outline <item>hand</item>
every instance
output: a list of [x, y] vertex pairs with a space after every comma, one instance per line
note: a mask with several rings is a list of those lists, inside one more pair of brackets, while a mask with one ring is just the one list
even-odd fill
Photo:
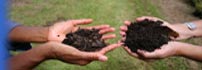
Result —
[[[62, 42], [65, 38], [66, 34], [71, 33], [69, 32], [74, 32], [79, 29], [78, 25], [90, 24], [92, 21], [92, 19], [82, 19], [80, 20], [74, 20], [62, 21], [55, 24], [49, 27], [49, 31], [48, 40], [51, 41]], [[112, 31], [116, 30], [108, 25], [100, 25], [98, 26], [88, 27], [85, 29], [91, 29], [93, 28], [98, 29], [101, 31], [98, 33], [102, 34], [105, 34], [109, 32], [114, 32]], [[115, 34], [110, 34], [112, 35], [106, 35], [101, 38], [103, 39], [107, 39], [114, 38], [115, 36]]]
[[[146, 19], [154, 21], [158, 21], [159, 20], [163, 22], [163, 24], [161, 25], [166, 26], [167, 26], [172, 29], [173, 29], [171, 24], [170, 24], [167, 22], [155, 17], [144, 16], [142, 17], [136, 18], [136, 22], [140, 22]], [[129, 21], [125, 21], [123, 26], [120, 27], [120, 31], [121, 29], [120, 33], [122, 37], [121, 41], [124, 42], [126, 38], [126, 32], [128, 28], [126, 27], [129, 26], [130, 26], [131, 22]], [[143, 58], [138, 54], [140, 53], [135, 53], [130, 50], [126, 45], [124, 48], [130, 55], [135, 57], [138, 58]]]
[[182, 49], [179, 47], [183, 47], [183, 46], [185, 43], [178, 42], [172, 41], [167, 44], [163, 45], [160, 49], [156, 49], [156, 50], [152, 52], [148, 52], [143, 50], [137, 50], [137, 53], [135, 53], [131, 51], [130, 50], [129, 48], [125, 47], [123, 48], [132, 56], [140, 59], [147, 60], [159, 59], [166, 58], [171, 56], [175, 56], [180, 55], [179, 51], [177, 50]]
[[73, 47], [59, 43], [55, 42], [50, 42], [47, 44], [45, 45], [50, 47], [51, 45], [50, 53], [48, 54], [49, 56], [49, 58], [53, 58], [61, 60], [65, 62], [73, 64], [84, 65], [88, 64], [93, 61], [96, 60], [103, 61], [101, 62], [107, 61], [108, 57], [107, 59], [107, 56], [105, 56], [106, 53], [113, 50], [114, 49], [122, 45], [120, 43], [118, 44], [114, 44], [108, 45], [108, 46], [104, 48], [99, 51], [95, 52], [84, 52], [80, 51]]
[[173, 40], [179, 40], [186, 39], [192, 37], [192, 35], [190, 31], [186, 26], [187, 25], [181, 24], [171, 24], [159, 18], [147, 16], [143, 16], [143, 17], [136, 18], [137, 23], [138, 22], [142, 21], [146, 19], [154, 21], [158, 21], [159, 20], [163, 22], [163, 24], [161, 25], [169, 27], [171, 29], [179, 34], [179, 36], [175, 38], [171, 37]]
[[160, 49], [156, 49], [156, 50], [152, 52], [148, 52], [143, 50], [139, 50], [136, 52], [140, 53], [138, 54], [144, 58], [142, 59], [158, 59], [167, 58], [167, 57], [180, 55], [179, 50], [179, 49], [183, 49], [180, 47], [185, 47], [183, 46], [188, 44], [179, 42], [174, 41], [170, 41], [172, 42], [168, 42], [168, 44], [163, 45]]

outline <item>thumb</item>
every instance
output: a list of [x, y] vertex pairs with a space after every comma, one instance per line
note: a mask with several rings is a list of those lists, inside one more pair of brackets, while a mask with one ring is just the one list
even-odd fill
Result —
[[103, 62], [107, 61], [108, 59], [109, 58], [104, 55], [98, 53], [88, 52], [83, 52], [81, 56], [83, 58], [81, 59], [92, 60], [97, 60]]

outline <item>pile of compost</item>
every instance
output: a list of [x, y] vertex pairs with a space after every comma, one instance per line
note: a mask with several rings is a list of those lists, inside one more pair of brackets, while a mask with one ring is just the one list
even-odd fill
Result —
[[66, 37], [66, 39], [64, 39], [63, 43], [69, 45], [70, 45], [82, 51], [92, 52], [97, 51], [105, 47], [106, 47], [106, 42], [105, 44], [104, 40], [101, 39], [102, 35], [103, 34], [99, 34], [99, 30], [95, 29], [90, 29], [92, 30], [86, 29], [78, 29], [76, 32], [67, 34]]
[[153, 21], [146, 19], [140, 22], [134, 22], [130, 24], [132, 25], [128, 26], [128, 29], [126, 33], [126, 40], [124, 41], [125, 45], [126, 46], [131, 49], [132, 52], [137, 52], [138, 49], [143, 50], [150, 52], [151, 52], [158, 48], [161, 48], [162, 45], [166, 44], [171, 40], [171, 36], [174, 37], [178, 37], [178, 33], [177, 33], [166, 26], [162, 26], [163, 22], [161, 21]]

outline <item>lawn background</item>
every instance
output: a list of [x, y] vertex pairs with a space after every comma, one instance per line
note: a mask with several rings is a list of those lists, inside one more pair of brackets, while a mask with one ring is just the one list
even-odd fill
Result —
[[[61, 17], [69, 20], [72, 19], [91, 18], [95, 21], [93, 23], [88, 26], [104, 24], [108, 24], [116, 28], [116, 33], [118, 37], [115, 39], [109, 41], [110, 43], [114, 43], [118, 41], [120, 38], [119, 33], [118, 35], [119, 30], [119, 26], [123, 25], [124, 20], [129, 20], [133, 21], [135, 19], [134, 18], [146, 15], [159, 17], [164, 18], [161, 14], [156, 6], [151, 4], [150, 1], [152, 0], [12, 0], [11, 6], [11, 10], [10, 15], [11, 19], [19, 23], [30, 26], [40, 26], [44, 25], [48, 22], [56, 20], [57, 18], [61, 18]], [[190, 70], [188, 63], [185, 58], [177, 57], [167, 58], [162, 60], [146, 62], [132, 57], [127, 54], [122, 48], [119, 48], [107, 54], [109, 58], [109, 60], [108, 61], [104, 63], [100, 62], [91, 62], [93, 63], [86, 65], [88, 66], [80, 66], [68, 64], [55, 60], [48, 60], [42, 63], [34, 69], [37, 70]]]

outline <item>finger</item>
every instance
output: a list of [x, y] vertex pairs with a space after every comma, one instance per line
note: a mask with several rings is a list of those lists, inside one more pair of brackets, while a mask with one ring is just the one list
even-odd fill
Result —
[[97, 29], [101, 29], [110, 28], [110, 25], [99, 25], [97, 26], [87, 27], [87, 29], [94, 29], [92, 28]]
[[147, 16], [143, 16], [143, 17], [136, 18], [137, 23], [138, 22], [142, 21], [146, 19], [154, 21], [161, 20], [161, 19], [154, 17]]
[[120, 31], [120, 35], [123, 37], [127, 36], [126, 35], [126, 33], [122, 31]]
[[126, 37], [124, 37], [120, 39], [122, 40], [120, 41], [124, 42], [126, 39]]
[[99, 32], [99, 34], [105, 34], [110, 32], [114, 32], [115, 30], [115, 28], [107, 28], [105, 29], [101, 29]]
[[81, 28], [79, 27], [74, 27], [72, 30], [72, 32], [75, 32], [79, 29]]
[[102, 38], [100, 39], [105, 40], [115, 38], [117, 36], [114, 34], [109, 34], [111, 35], [106, 35], [102, 36]]
[[171, 27], [171, 25], [167, 22], [159, 18], [155, 17], [148, 16], [145, 16], [141, 17], [135, 19], [137, 20], [135, 21], [140, 22], [144, 20], [147, 19], [151, 21], [162, 21], [163, 22], [162, 26], [166, 26]]
[[113, 50], [118, 47], [122, 45], [124, 43], [118, 43], [116, 44], [112, 44], [104, 48], [99, 52], [102, 54], [106, 54], [108, 52]]
[[122, 46], [125, 44], [120, 40], [119, 39], [118, 43], [122, 43]]
[[132, 56], [137, 58], [139, 56], [137, 54], [132, 52], [128, 47], [124, 47], [124, 48], [128, 54]]
[[132, 23], [129, 21], [124, 21], [124, 23], [127, 27], [128, 26]]
[[139, 22], [144, 21], [142, 20], [149, 19], [147, 17], [143, 16], [144, 17], [140, 17], [136, 18], [136, 21]]
[[94, 20], [90, 19], [82, 19], [78, 20], [70, 20], [66, 22], [73, 23], [73, 25], [79, 25], [88, 24], [92, 22]]
[[120, 30], [126, 32], [128, 30], [127, 26], [120, 26]]
[[108, 60], [108, 58], [106, 56], [99, 53], [87, 52], [83, 52], [82, 56], [81, 54], [82, 59], [89, 60], [96, 60], [104, 62]]

